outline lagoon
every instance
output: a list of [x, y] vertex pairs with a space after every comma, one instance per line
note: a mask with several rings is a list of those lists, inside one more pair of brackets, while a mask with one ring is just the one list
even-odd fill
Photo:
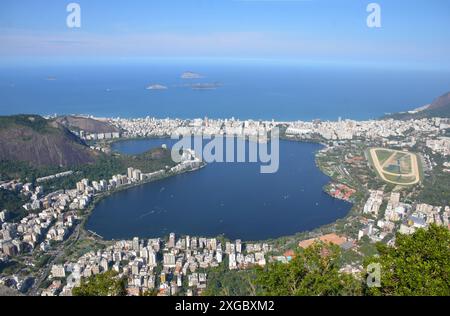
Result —
[[[260, 163], [212, 163], [199, 170], [148, 183], [115, 193], [99, 202], [93, 211], [87, 223], [87, 229], [94, 231], [106, 239], [129, 239], [136, 236], [145, 238], [162, 237], [172, 232], [184, 235], [207, 236], [217, 236], [222, 234], [231, 239], [254, 240], [262, 240], [290, 235], [319, 227], [343, 217], [350, 211], [351, 204], [331, 197], [323, 191], [323, 187], [331, 180], [319, 170], [315, 163], [315, 153], [323, 147], [319, 144], [280, 140], [280, 166], [278, 172], [273, 174], [260, 174]], [[164, 144], [171, 146], [175, 141], [168, 139], [145, 139], [116, 142], [113, 146], [113, 150], [128, 154], [136, 154]]]

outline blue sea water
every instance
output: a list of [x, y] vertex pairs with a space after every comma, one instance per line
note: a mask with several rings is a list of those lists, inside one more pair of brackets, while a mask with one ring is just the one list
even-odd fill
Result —
[[[345, 216], [351, 208], [351, 204], [331, 197], [322, 190], [323, 186], [331, 180], [315, 166], [314, 153], [322, 147], [318, 144], [280, 141], [280, 167], [277, 173], [269, 174], [260, 174], [260, 163], [212, 163], [199, 170], [175, 176], [115, 193], [100, 202], [92, 212], [86, 227], [107, 239], [127, 239], [137, 236], [146, 238], [166, 236], [171, 232], [200, 236], [216, 236], [223, 234], [231, 239], [260, 240], [285, 236], [312, 229], [330, 223]], [[129, 154], [135, 154], [163, 144], [172, 145], [174, 140], [166, 139], [149, 139], [145, 140], [132, 140], [115, 143], [113, 150]]]
[[[181, 60], [176, 61], [164, 60], [160, 61], [85, 63], [78, 62], [71, 65], [59, 63], [0, 66], [0, 114], [34, 113], [43, 114], [89, 114], [108, 117], [141, 117], [145, 116], [191, 118], [201, 117], [222, 118], [235, 117], [245, 119], [309, 120], [318, 118], [335, 120], [339, 117], [357, 119], [377, 118], [388, 112], [404, 111], [430, 103], [436, 97], [450, 90], [450, 75], [449, 71], [427, 70], [411, 70], [393, 67], [378, 67], [260, 61], [256, 62], [230, 61], [225, 62]], [[194, 91], [185, 84], [198, 82], [223, 84], [215, 90]], [[183, 80], [179, 77], [183, 71], [193, 71], [204, 75], [202, 79]], [[152, 91], [144, 89], [151, 84], [165, 84], [170, 89], [163, 91]], [[47, 80], [52, 76], [57, 80]]]

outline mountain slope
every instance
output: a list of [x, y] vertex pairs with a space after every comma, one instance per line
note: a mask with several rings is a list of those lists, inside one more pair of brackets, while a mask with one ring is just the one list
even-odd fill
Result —
[[79, 116], [61, 116], [54, 119], [59, 123], [70, 129], [75, 130], [80, 130], [84, 131], [88, 133], [106, 133], [119, 132], [119, 129], [107, 122], [102, 121], [91, 118]]
[[431, 114], [435, 116], [439, 116], [450, 117], [450, 92], [447, 93], [434, 100], [432, 104], [424, 111], [426, 111], [430, 114]]
[[414, 111], [405, 112], [390, 114], [382, 117], [386, 119], [390, 118], [402, 120], [416, 119], [436, 117], [450, 118], [450, 92], [447, 93], [435, 99], [430, 105], [423, 107], [423, 109]]
[[45, 119], [36, 115], [15, 115], [13, 116], [0, 116], [0, 160], [27, 162], [33, 166], [60, 166], [65, 167], [94, 162], [97, 156], [96, 152], [92, 150], [66, 128], [57, 122]]

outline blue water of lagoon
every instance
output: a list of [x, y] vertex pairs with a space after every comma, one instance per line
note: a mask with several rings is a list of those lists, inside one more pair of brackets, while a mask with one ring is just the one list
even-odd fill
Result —
[[[154, 182], [141, 185], [115, 193], [99, 202], [87, 222], [87, 228], [107, 239], [128, 239], [136, 236], [145, 238], [162, 237], [172, 232], [183, 235], [208, 236], [224, 235], [230, 239], [261, 240], [290, 235], [331, 223], [340, 218], [345, 217], [351, 208], [351, 204], [331, 197], [324, 192], [323, 187], [331, 180], [315, 166], [315, 153], [323, 147], [319, 144], [280, 140], [279, 171], [272, 174], [260, 174], [260, 163], [211, 163], [199, 170], [182, 174]], [[135, 154], [166, 144], [170, 147], [176, 141], [169, 139], [145, 139], [118, 142], [113, 145], [113, 150], [128, 154]]]

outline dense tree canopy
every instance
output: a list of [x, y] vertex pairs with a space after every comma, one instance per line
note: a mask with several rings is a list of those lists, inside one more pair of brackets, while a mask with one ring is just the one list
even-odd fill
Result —
[[298, 295], [314, 296], [321, 295], [327, 296], [346, 295], [360, 295], [362, 292], [361, 282], [351, 275], [339, 272], [338, 260], [340, 255], [340, 249], [335, 246], [318, 243], [304, 250], [300, 249], [288, 264], [276, 262], [271, 263], [265, 268], [258, 269], [257, 278], [257, 283], [263, 295], [287, 296]]
[[74, 296], [122, 296], [126, 294], [126, 280], [117, 277], [117, 273], [113, 270], [92, 276], [86, 279], [83, 279], [80, 286], [74, 288], [72, 292]]
[[372, 295], [394, 295], [398, 296], [409, 295], [418, 295], [422, 296], [439, 295], [450, 295], [450, 231], [445, 227], [432, 225], [427, 229], [420, 229], [411, 235], [403, 235], [399, 234], [396, 239], [395, 247], [390, 247], [380, 243], [377, 246], [380, 257], [372, 257], [367, 260], [367, 264], [374, 263], [380, 263], [381, 273], [381, 287], [375, 287], [367, 288], [367, 294]]
[[226, 258], [221, 266], [208, 270], [208, 281], [206, 290], [203, 293], [204, 296], [254, 296], [256, 292], [254, 281], [256, 273], [254, 269], [243, 270], [237, 271], [228, 269], [228, 258]]

